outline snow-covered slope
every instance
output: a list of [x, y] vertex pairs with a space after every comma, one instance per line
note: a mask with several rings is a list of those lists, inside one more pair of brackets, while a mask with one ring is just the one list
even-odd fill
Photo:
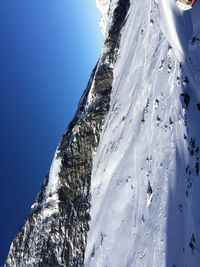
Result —
[[200, 266], [200, 212], [199, 208], [200, 198], [199, 156], [200, 134], [200, 78], [200, 38], [200, 7], [198, 2], [190, 12], [181, 13], [173, 0], [157, 0], [156, 2], [147, 0], [132, 0], [126, 24], [122, 31], [122, 35], [117, 62], [114, 69], [114, 80], [109, 113], [106, 118], [97, 152], [94, 161], [91, 186], [92, 200], [90, 228], [85, 259], [85, 266], [95, 267], [99, 266], [170, 267], [195, 267]]

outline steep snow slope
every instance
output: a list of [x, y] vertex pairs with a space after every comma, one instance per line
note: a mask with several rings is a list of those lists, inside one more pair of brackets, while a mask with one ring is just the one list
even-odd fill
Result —
[[126, 23], [122, 31], [122, 36], [116, 64], [114, 68], [114, 79], [109, 112], [104, 125], [96, 155], [94, 160], [91, 185], [92, 200], [90, 228], [85, 258], [85, 267], [110, 266], [159, 267], [163, 266], [190, 267], [200, 266], [200, 213], [199, 209], [200, 195], [199, 156], [200, 134], [199, 130], [200, 120], [200, 71], [200, 6], [198, 2], [192, 10], [184, 13], [178, 10], [173, 0], [157, 0], [156, 2], [147, 0], [132, 0]]

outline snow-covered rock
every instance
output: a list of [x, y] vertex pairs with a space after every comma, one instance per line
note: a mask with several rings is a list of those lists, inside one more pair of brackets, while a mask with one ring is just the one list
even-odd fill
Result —
[[108, 22], [108, 16], [109, 10], [110, 0], [96, 0], [96, 2], [97, 6], [101, 13], [101, 18], [99, 23], [100, 25], [100, 27], [103, 33], [105, 34]]
[[129, 7], [129, 1], [121, 1], [116, 5], [113, 0], [110, 10], [115, 9], [114, 13], [110, 12], [109, 30], [106, 34], [105, 43], [101, 56], [92, 74], [87, 87], [80, 101], [77, 112], [74, 118], [69, 125], [66, 132], [63, 136], [55, 154], [48, 176], [46, 177], [35, 202], [32, 206], [28, 217], [24, 224], [18, 232], [11, 246], [5, 266], [16, 267], [22, 267], [33, 266], [42, 267], [50, 266], [54, 267], [61, 266], [65, 266], [74, 267], [83, 265], [90, 217], [90, 202], [91, 196], [90, 192], [91, 174], [93, 160], [99, 141], [103, 123], [110, 106], [110, 96], [112, 88], [113, 76], [113, 67], [116, 61], [121, 36], [121, 32]]

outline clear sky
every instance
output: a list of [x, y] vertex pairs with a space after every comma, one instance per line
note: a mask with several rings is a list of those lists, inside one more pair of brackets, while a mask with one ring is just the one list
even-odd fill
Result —
[[97, 61], [102, 43], [102, 36], [98, 26], [99, 13], [96, 8], [95, 0], [16, 0], [1, 0], [0, 5], [0, 150], [0, 164], [1, 168], [0, 189], [0, 264], [2, 267], [11, 242], [20, 226], [24, 222], [41, 184], [48, 171], [56, 147], [69, 122], [74, 115], [78, 101], [85, 88], [91, 72]]

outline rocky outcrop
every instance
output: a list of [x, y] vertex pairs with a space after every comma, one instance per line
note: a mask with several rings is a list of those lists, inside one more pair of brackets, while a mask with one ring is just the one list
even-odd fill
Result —
[[94, 69], [86, 89], [80, 101], [76, 115], [70, 124], [57, 149], [54, 160], [49, 174], [45, 179], [37, 198], [26, 221], [17, 234], [11, 246], [10, 251], [5, 266], [7, 267], [50, 266], [54, 267], [61, 266], [83, 266], [84, 256], [87, 240], [87, 233], [89, 229], [90, 211], [90, 187], [93, 158], [100, 139], [100, 135], [105, 116], [108, 112], [113, 79], [113, 69], [118, 51], [120, 39], [120, 33], [125, 21], [130, 4], [129, 0], [118, 0], [112, 16], [111, 23], [108, 29], [102, 55]]

